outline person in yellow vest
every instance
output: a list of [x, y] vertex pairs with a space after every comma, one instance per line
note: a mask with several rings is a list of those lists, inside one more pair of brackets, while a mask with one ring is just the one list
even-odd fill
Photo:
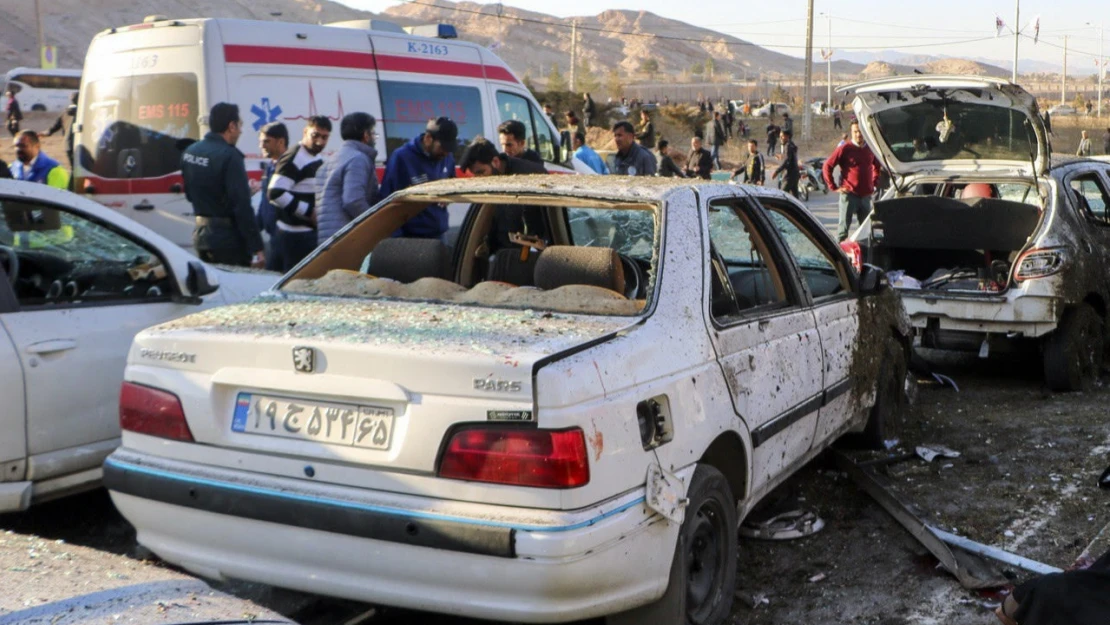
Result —
[[20, 180], [41, 183], [63, 190], [68, 189], [70, 173], [56, 161], [42, 152], [38, 133], [32, 130], [22, 130], [17, 134], [14, 144], [16, 151], [17, 161], [10, 166], [10, 173], [15, 180]]

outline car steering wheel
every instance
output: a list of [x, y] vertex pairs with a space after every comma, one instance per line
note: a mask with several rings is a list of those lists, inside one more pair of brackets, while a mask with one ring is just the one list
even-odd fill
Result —
[[646, 277], [644, 271], [634, 259], [623, 254], [618, 254], [624, 270], [625, 282], [625, 290], [624, 294], [627, 299], [634, 300], [640, 291], [642, 285], [646, 284]]
[[14, 286], [18, 278], [20, 262], [17, 254], [13, 248], [4, 245], [0, 245], [0, 263], [4, 263], [4, 268], [8, 275], [9, 282]]

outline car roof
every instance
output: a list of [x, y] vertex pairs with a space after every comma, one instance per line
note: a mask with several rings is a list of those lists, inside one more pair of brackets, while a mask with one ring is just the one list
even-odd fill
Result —
[[1079, 156], [1063, 153], [1052, 153], [1050, 163], [1050, 169], [1060, 168], [1082, 162], [1087, 162], [1105, 165], [1107, 161], [1088, 157]]
[[467, 193], [503, 193], [527, 195], [557, 195], [594, 198], [608, 200], [654, 202], [663, 201], [682, 190], [712, 186], [716, 189], [736, 187], [725, 182], [661, 177], [601, 175], [548, 175], [507, 176], [495, 176], [479, 178], [457, 178], [430, 182], [400, 191], [398, 197], [413, 195], [453, 195]]

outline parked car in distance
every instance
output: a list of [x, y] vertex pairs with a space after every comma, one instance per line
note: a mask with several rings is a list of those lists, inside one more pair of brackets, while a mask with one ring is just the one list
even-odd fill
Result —
[[[102, 462], [119, 443], [119, 388], [130, 343], [138, 330], [212, 305], [232, 303], [254, 296], [277, 281], [274, 273], [227, 270], [205, 264], [157, 234], [95, 202], [41, 184], [0, 180], [0, 393], [4, 406], [0, 413], [0, 513], [23, 510], [31, 504], [99, 485]], [[184, 358], [177, 349], [141, 353], [141, 359], [158, 361]]]
[[1066, 116], [1077, 115], [1078, 113], [1077, 109], [1073, 106], [1066, 104], [1059, 104], [1049, 108], [1048, 113], [1052, 116]]
[[[168, 561], [205, 576], [240, 578], [362, 601], [516, 622], [560, 622], [608, 615], [612, 623], [661, 623], [681, 604], [704, 625], [724, 623], [734, 595], [737, 524], [758, 500], [841, 435], [854, 430], [876, 443], [901, 410], [909, 328], [897, 299], [870, 267], [859, 277], [822, 226], [798, 201], [766, 188], [635, 177], [513, 176], [433, 182], [396, 193], [325, 243], [260, 301], [212, 310], [146, 330], [135, 339], [121, 395], [124, 445], [105, 462], [105, 479], [116, 507], [137, 529], [137, 540]], [[391, 238], [391, 233], [431, 203], [468, 204], [470, 209], [452, 250], [438, 240]], [[171, 350], [188, 358], [156, 361], [142, 356]], [[528, 236], [518, 234], [523, 223], [536, 224]]]
[[780, 117], [784, 114], [794, 114], [791, 108], [788, 104], [782, 103], [769, 103], [752, 110], [752, 117], [768, 117], [773, 109], [776, 116]]
[[1045, 381], [1054, 390], [1077, 390], [1093, 384], [1104, 362], [1110, 278], [1110, 164], [1096, 160], [1050, 156], [1046, 132], [1032, 95], [1005, 80], [963, 76], [913, 76], [860, 83], [843, 88], [856, 93], [853, 104], [868, 144], [891, 171], [893, 187], [875, 205], [873, 214], [845, 243], [850, 255], [889, 270], [924, 347], [977, 352], [981, 355], [1031, 344], [1041, 349]]

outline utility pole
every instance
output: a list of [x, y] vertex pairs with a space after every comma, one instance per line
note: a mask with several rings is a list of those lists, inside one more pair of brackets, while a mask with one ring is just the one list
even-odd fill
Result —
[[1099, 52], [1098, 83], [1097, 116], [1101, 119], [1101, 111], [1103, 88], [1103, 79], [1105, 72], [1103, 52], [1103, 23], [1100, 23], [1099, 32]]
[[572, 93], [576, 93], [577, 53], [577, 20], [572, 22], [571, 62], [569, 87]]
[[804, 138], [808, 140], [812, 137], [812, 109], [810, 105], [812, 81], [813, 43], [813, 18], [814, 0], [808, 0], [807, 5], [806, 48], [805, 63], [804, 96], [803, 107], [804, 105], [803, 124]]
[[1064, 35], [1064, 40], [1063, 72], [1061, 78], [1061, 98], [1060, 103], [1063, 104], [1066, 102], [1066, 86], [1067, 64], [1068, 36]]
[[1014, 54], [1013, 63], [1012, 82], [1016, 84], [1018, 79], [1018, 66], [1019, 52], [1020, 30], [1020, 0], [1015, 0], [1014, 42]]
[[37, 28], [39, 65], [42, 66], [43, 62], [43, 49], [45, 44], [40, 4], [39, 0], [35, 0], [35, 9]]
[[826, 12], [826, 17], [828, 21], [828, 44], [829, 46], [826, 57], [827, 63], [827, 89], [826, 110], [831, 111], [832, 109], [832, 81], [831, 66], [833, 51], [832, 47], [831, 28], [831, 14]]

